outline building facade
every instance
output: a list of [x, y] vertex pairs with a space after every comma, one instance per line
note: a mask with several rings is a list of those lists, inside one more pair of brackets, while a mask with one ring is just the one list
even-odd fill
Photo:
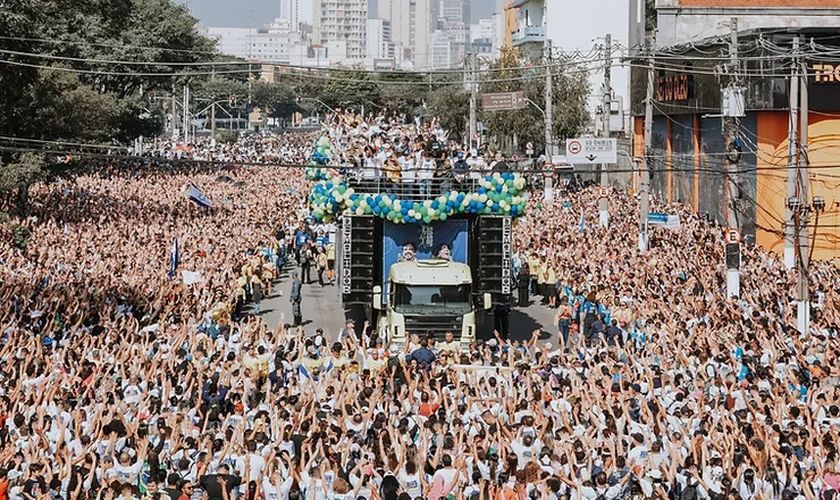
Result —
[[740, 30], [796, 27], [801, 28], [835, 28], [836, 9], [840, 7], [840, 0], [656, 0], [658, 30], [656, 40], [658, 47], [666, 47], [688, 43], [695, 39], [729, 34], [728, 23], [731, 17], [737, 17]]
[[[630, 5], [635, 0], [513, 0], [507, 10], [513, 21], [510, 34], [510, 46], [519, 49], [521, 55], [528, 60], [542, 57], [546, 40], [550, 42], [555, 51], [591, 58], [594, 50], [600, 45], [603, 52], [604, 37], [608, 34], [612, 36], [611, 99], [614, 104], [628, 102], [630, 73], [622, 58], [630, 44]], [[604, 76], [603, 71], [596, 70], [589, 73], [591, 87], [595, 89], [590, 100], [590, 108], [595, 109], [603, 102], [603, 90], [600, 84]], [[612, 12], [611, 16], [599, 16], [599, 12]]]
[[314, 11], [313, 40], [323, 45], [338, 42], [346, 44], [346, 52], [343, 58], [349, 61], [363, 61], [367, 54], [366, 46], [367, 38], [366, 34], [368, 14], [368, 0], [314, 0]]
[[[791, 116], [790, 105], [793, 40], [799, 38], [808, 74], [802, 85], [807, 88], [808, 129], [802, 128], [799, 143], [807, 143], [808, 189], [810, 196], [822, 195], [826, 201], [826, 212], [818, 217], [814, 233], [814, 259], [830, 259], [840, 252], [840, 157], [840, 71], [840, 55], [840, 42], [834, 29], [788, 27], [738, 31], [739, 64], [733, 68], [710, 54], [728, 54], [730, 33], [685, 45], [669, 47], [667, 64], [657, 63], [653, 104], [652, 148], [647, 154], [652, 193], [667, 201], [687, 204], [699, 213], [722, 224], [727, 224], [732, 214], [745, 241], [758, 244], [780, 256], [784, 251], [785, 207], [790, 146]], [[645, 157], [644, 107], [647, 81], [646, 70], [633, 72], [634, 156]], [[724, 90], [731, 84], [744, 88], [744, 116], [736, 120], [721, 118], [724, 110]], [[832, 14], [834, 25], [840, 27], [840, 8]], [[721, 15], [718, 6], [709, 7], [715, 16]]]

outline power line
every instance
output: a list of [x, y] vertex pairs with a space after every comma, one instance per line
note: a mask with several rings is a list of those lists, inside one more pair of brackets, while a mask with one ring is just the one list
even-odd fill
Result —
[[[75, 156], [98, 159], [107, 159], [113, 161], [158, 161], [164, 163], [181, 163], [202, 164], [218, 166], [239, 166], [246, 165], [256, 167], [275, 167], [299, 169], [314, 168], [323, 168], [336, 170], [357, 168], [349, 165], [319, 165], [283, 162], [265, 162], [218, 160], [203, 160], [184, 158], [171, 158], [152, 156], [120, 155], [95, 153], [62, 149], [41, 149], [13, 146], [0, 145], [0, 150], [9, 152], [28, 153], [39, 153], [60, 156]], [[696, 169], [692, 167], [686, 168], [666, 168], [656, 169], [657, 173], [675, 172], [680, 173], [699, 173], [724, 175], [728, 173], [719, 169], [700, 167]], [[739, 174], [766, 171], [786, 171], [787, 167], [760, 167], [756, 166], [730, 171], [729, 174]], [[531, 174], [544, 174], [542, 168], [515, 169], [516, 173]], [[807, 167], [811, 170], [832, 169], [840, 168], [840, 164], [825, 164]], [[611, 169], [611, 172], [620, 173], [637, 173], [639, 169], [634, 168], [624, 169]], [[474, 168], [466, 170], [469, 172], [489, 173], [487, 170]], [[798, 169], [806, 167], [795, 167]], [[378, 169], [383, 171], [387, 169]]]

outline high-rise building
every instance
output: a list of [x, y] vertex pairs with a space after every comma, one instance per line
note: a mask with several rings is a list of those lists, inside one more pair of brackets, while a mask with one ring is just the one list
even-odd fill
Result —
[[289, 25], [292, 31], [299, 32], [301, 23], [312, 25], [313, 19], [313, 0], [280, 0], [280, 18], [286, 21]]
[[410, 13], [411, 27], [410, 32], [411, 60], [415, 68], [420, 69], [430, 68], [431, 52], [431, 34], [433, 29], [432, 4], [432, 0], [402, 0], [405, 1], [410, 1]]
[[449, 22], [470, 24], [470, 0], [440, 0], [440, 6], [438, 14], [439, 18], [445, 19]]
[[[346, 53], [343, 57], [349, 60], [360, 60], [366, 58], [366, 33], [368, 14], [368, 0], [314, 0], [314, 13], [313, 38], [315, 42], [324, 45], [338, 47], [346, 45]], [[329, 56], [333, 60], [333, 53]], [[340, 54], [336, 59], [341, 59]]]
[[394, 45], [396, 63], [401, 65], [404, 61], [411, 60], [412, 45], [411, 42], [412, 23], [411, 14], [411, 2], [407, 0], [379, 0], [378, 5], [377, 18], [386, 20], [390, 23], [391, 31], [391, 40]]
[[394, 45], [391, 39], [392, 36], [391, 23], [384, 19], [368, 19], [367, 24], [367, 57], [371, 59], [394, 59]]

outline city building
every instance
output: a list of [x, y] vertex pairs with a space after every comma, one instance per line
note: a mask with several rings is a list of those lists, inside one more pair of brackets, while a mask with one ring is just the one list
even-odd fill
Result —
[[249, 28], [208, 27], [205, 31], [206, 36], [216, 40], [217, 47], [220, 52], [228, 55], [245, 59], [251, 58], [251, 38], [257, 34], [257, 29]]
[[392, 35], [391, 27], [391, 23], [384, 19], [368, 19], [367, 24], [367, 58], [372, 59], [394, 59], [395, 48], [391, 39]]
[[376, 18], [388, 21], [390, 23], [391, 41], [394, 45], [394, 56], [397, 65], [401, 66], [405, 61], [412, 61], [412, 40], [411, 36], [412, 30], [411, 2], [406, 0], [379, 0], [377, 14]]
[[835, 22], [836, 10], [840, 3], [836, 0], [656, 0], [657, 30], [656, 43], [659, 48], [688, 43], [696, 39], [728, 34], [730, 17], [738, 17], [739, 29], [744, 30], [763, 28], [838, 28]]
[[[617, 122], [623, 125], [623, 103], [628, 102], [630, 74], [629, 67], [622, 62], [622, 57], [627, 54], [630, 41], [630, 1], [625, 0], [513, 0], [506, 11], [516, 20], [510, 35], [510, 46], [518, 48], [522, 57], [533, 60], [542, 57], [547, 39], [555, 50], [580, 57], [592, 56], [593, 49], [599, 47], [602, 54], [605, 36], [609, 34], [612, 39], [611, 89], [611, 115], [619, 115]], [[597, 112], [604, 99], [604, 89], [600, 84], [604, 76], [603, 69], [589, 72], [590, 82], [594, 90], [590, 98], [590, 108]], [[625, 127], [611, 127], [612, 132], [618, 132]], [[613, 15], [607, 16], [597, 14], [609, 11]]]
[[455, 67], [455, 65], [460, 63], [457, 54], [456, 44], [448, 32], [441, 30], [437, 30], [432, 34], [430, 47], [431, 51], [430, 66], [433, 69], [450, 69]]
[[432, 15], [432, 0], [400, 0], [403, 1], [409, 1], [410, 29], [411, 61], [415, 69], [427, 69], [430, 67], [431, 55], [431, 41], [433, 28], [435, 19]]
[[403, 69], [423, 69], [429, 67], [431, 34], [434, 27], [432, 9], [433, 4], [440, 0], [379, 0], [377, 10], [376, 17], [391, 22], [391, 39], [394, 45], [394, 57], [396, 65]]
[[314, 12], [313, 0], [280, 0], [280, 18], [286, 21], [289, 25], [291, 30], [296, 32], [301, 30], [301, 24], [312, 25], [313, 21], [313, 10]]
[[[362, 62], [367, 55], [366, 45], [367, 37], [366, 33], [368, 14], [368, 0], [314, 0], [314, 11], [313, 38], [315, 42], [324, 45], [334, 44], [338, 42], [346, 44], [346, 52], [343, 58], [351, 62], [355, 61]], [[330, 54], [331, 58], [336, 54]]]
[[[746, 1], [734, 2], [731, 9], [721, 9], [721, 1], [708, 1], [708, 15], [727, 20], [726, 32], [663, 48], [670, 55], [667, 64], [657, 64], [652, 105], [653, 115], [648, 166], [651, 192], [667, 201], [685, 203], [702, 215], [721, 224], [735, 223], [745, 242], [756, 243], [780, 256], [784, 254], [787, 186], [791, 123], [800, 135], [794, 144], [808, 144], [808, 155], [802, 159], [811, 169], [805, 176], [810, 196], [824, 196], [827, 210], [811, 221], [819, 226], [808, 233], [814, 240], [813, 258], [830, 259], [840, 252], [840, 190], [836, 189], [840, 168], [840, 74], [840, 40], [836, 37], [840, 22], [840, 0], [820, 0], [821, 24], [830, 24], [834, 27], [779, 27], [776, 16], [765, 16], [766, 27], [757, 27], [755, 18], [743, 30], [740, 14]], [[632, 113], [634, 117], [634, 157], [645, 157], [645, 134], [644, 121], [648, 71], [640, 68], [632, 73]], [[791, 82], [795, 38], [799, 40], [808, 74], [797, 81], [807, 89], [806, 126], [800, 126], [802, 114], [792, 121], [791, 94], [798, 97]], [[740, 58], [735, 65], [719, 56], [730, 53], [731, 19], [737, 19], [737, 42]], [[738, 106], [728, 107], [725, 95], [737, 95]], [[769, 9], [782, 16], [776, 2], [766, 1]], [[801, 5], [789, 8], [790, 12], [802, 12], [804, 2], [788, 2]], [[692, 0], [694, 15], [699, 15], [700, 0]], [[675, 13], [667, 9], [659, 14], [671, 19]], [[722, 119], [726, 113], [741, 116]], [[734, 16], [725, 18], [727, 10]], [[815, 17], [805, 14], [803, 20]]]

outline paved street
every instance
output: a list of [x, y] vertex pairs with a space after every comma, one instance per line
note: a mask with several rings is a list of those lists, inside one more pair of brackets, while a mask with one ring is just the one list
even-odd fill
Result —
[[[303, 285], [302, 312], [307, 333], [313, 332], [318, 328], [323, 328], [325, 333], [333, 339], [344, 325], [344, 315], [337, 286], [321, 286], [316, 282], [310, 285]], [[534, 329], [543, 329], [542, 340], [550, 340], [556, 344], [557, 330], [553, 323], [554, 311], [540, 305], [532, 297], [531, 306], [522, 309], [514, 308], [510, 314], [511, 338], [522, 340], [529, 339]], [[273, 295], [261, 303], [263, 319], [269, 327], [275, 328], [281, 321], [288, 324], [292, 322], [292, 312], [289, 297], [291, 289], [291, 280], [288, 273], [292, 268], [288, 267], [279, 280], [274, 282]], [[479, 338], [491, 338], [494, 321], [493, 315], [488, 315], [483, 323], [479, 327]]]

